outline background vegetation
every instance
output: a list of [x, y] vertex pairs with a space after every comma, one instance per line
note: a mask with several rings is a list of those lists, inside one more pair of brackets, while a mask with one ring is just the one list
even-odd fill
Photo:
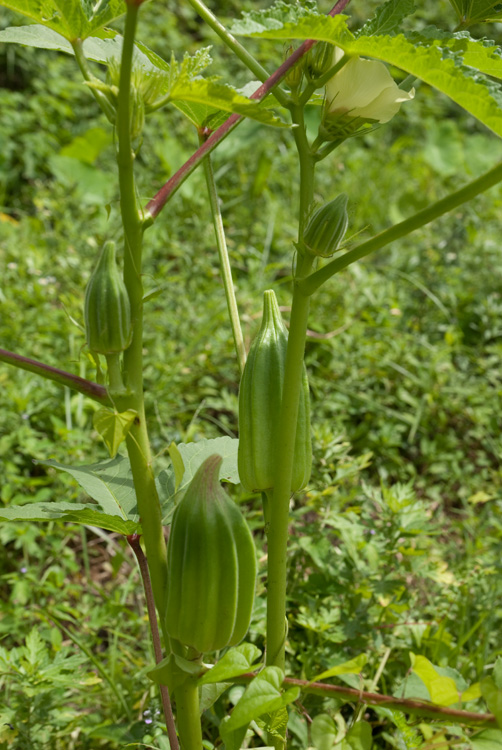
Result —
[[[495, 188], [469, 205], [335, 277], [317, 297], [311, 316], [307, 361], [312, 393], [315, 467], [309, 490], [295, 501], [291, 546], [288, 654], [290, 675], [309, 678], [335, 663], [366, 653], [369, 659], [361, 679], [343, 678], [355, 687], [372, 688], [380, 665], [379, 691], [414, 696], [419, 688], [409, 676], [409, 651], [427, 657], [463, 685], [480, 680], [502, 654], [501, 472], [502, 322], [500, 231], [502, 188]], [[139, 575], [123, 540], [90, 527], [12, 523], [0, 525], [0, 687], [0, 748], [111, 748], [140, 743], [165, 749], [156, 694], [145, 675], [153, 661]], [[68, 56], [5, 45], [0, 50], [0, 346], [92, 378], [96, 375], [83, 343], [83, 295], [97, 246], [119, 232], [113, 137]], [[159, 290], [146, 311], [148, 416], [159, 467], [167, 464], [167, 444], [237, 433], [238, 368], [233, 350], [202, 172], [192, 176], [147, 236], [148, 287]], [[502, 157], [501, 142], [450, 102], [421, 84], [414, 100], [386, 127], [347, 143], [320, 168], [319, 197], [326, 201], [344, 189], [350, 196], [350, 235], [360, 238], [403, 218], [485, 170]], [[213, 157], [247, 342], [258, 328], [262, 290], [274, 287], [287, 320], [297, 176], [291, 135], [247, 122], [224, 142]], [[0, 499], [6, 505], [51, 499], [82, 500], [80, 488], [68, 477], [33, 462], [36, 458], [88, 464], [108, 456], [92, 425], [94, 403], [25, 372], [0, 365]], [[164, 57], [213, 44], [213, 70], [244, 84], [249, 78], [187, 7], [170, 1], [145, 5], [138, 37]], [[196, 134], [174, 109], [149, 119], [138, 166], [141, 190], [147, 198], [195, 150]], [[490, 750], [453, 728], [413, 727], [391, 713], [368, 711], [378, 747], [410, 748], [437, 742]], [[307, 748], [309, 716], [337, 709], [335, 701], [310, 696], [294, 708], [290, 748]], [[448, 2], [423, 2], [415, 18], [451, 29], [456, 21]], [[235, 487], [231, 492], [245, 505], [259, 545], [264, 543], [259, 498], [246, 496]], [[207, 713], [206, 736], [211, 749], [220, 717], [241, 688], [235, 687]], [[281, 61], [284, 48], [252, 40], [253, 52], [270, 68]], [[264, 603], [261, 583], [249, 638], [263, 647]], [[209, 2], [223, 20], [262, 3]], [[377, 0], [352, 0], [355, 25], [377, 8]], [[0, 11], [1, 28], [24, 21], [5, 10]], [[488, 33], [498, 40], [500, 29], [492, 24]], [[466, 707], [485, 711], [482, 700]], [[261, 582], [267, 561], [261, 550]]]

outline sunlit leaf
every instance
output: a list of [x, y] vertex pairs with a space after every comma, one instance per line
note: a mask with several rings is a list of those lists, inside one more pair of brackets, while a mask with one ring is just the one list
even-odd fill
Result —
[[236, 647], [229, 649], [216, 665], [209, 670], [199, 681], [200, 685], [224, 681], [254, 670], [259, 666], [255, 663], [259, 659], [261, 652], [254, 644], [245, 643]]
[[112, 459], [116, 456], [119, 446], [125, 439], [137, 415], [135, 410], [130, 409], [120, 413], [104, 407], [96, 411], [93, 416], [93, 424], [96, 431], [100, 434], [104, 441]]
[[367, 661], [367, 654], [360, 654], [360, 655], [350, 660], [346, 661], [320, 673], [313, 678], [310, 682], [316, 682], [333, 676], [351, 674], [359, 674], [364, 667]]
[[119, 455], [112, 459], [94, 464], [77, 466], [65, 465], [52, 460], [38, 460], [34, 463], [49, 466], [72, 475], [83, 488], [99, 505], [102, 511], [112, 516], [117, 516], [126, 521], [139, 522], [134, 485], [129, 460]]
[[[502, 90], [493, 82], [482, 76], [467, 64], [460, 52], [456, 56], [443, 39], [443, 47], [433, 43], [415, 43], [401, 34], [393, 36], [355, 36], [348, 30], [344, 16], [301, 18], [298, 22], [271, 29], [264, 27], [248, 35], [274, 39], [314, 39], [334, 44], [350, 54], [374, 58], [388, 63], [424, 81], [449, 97], [496, 133], [502, 136]], [[492, 66], [498, 68], [498, 62], [494, 53], [490, 58]], [[466, 59], [473, 62], [472, 51]], [[477, 55], [482, 54], [477, 47]]]
[[1, 0], [0, 5], [18, 12], [60, 34], [67, 40], [84, 39], [92, 34], [97, 30], [124, 14], [126, 9], [123, 0]]
[[278, 710], [296, 699], [299, 693], [299, 688], [291, 688], [281, 694], [281, 687], [284, 677], [283, 673], [278, 667], [267, 667], [258, 674], [249, 685], [234, 709], [226, 725], [227, 730], [234, 730], [246, 725], [251, 721], [266, 713], [271, 713]]

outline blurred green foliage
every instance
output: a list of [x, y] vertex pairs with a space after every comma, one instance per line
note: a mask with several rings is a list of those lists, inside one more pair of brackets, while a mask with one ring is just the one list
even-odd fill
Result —
[[[391, 650], [378, 684], [381, 692], [406, 694], [410, 651], [457, 671], [469, 683], [479, 680], [502, 653], [501, 514], [502, 285], [499, 237], [502, 189], [497, 189], [330, 280], [313, 301], [306, 357], [312, 392], [315, 469], [308, 492], [295, 500], [291, 526], [288, 657], [290, 674], [308, 679], [338, 661], [366, 652], [369, 662], [358, 685], [368, 689], [387, 651]], [[112, 748], [142, 742], [165, 749], [156, 694], [144, 674], [153, 662], [138, 573], [123, 540], [95, 529], [14, 523], [0, 525], [0, 595], [2, 600], [0, 678], [6, 700], [0, 702], [0, 748]], [[103, 238], [120, 238], [113, 138], [69, 56], [8, 46], [0, 50], [0, 346], [93, 379], [97, 375], [85, 348], [82, 308], [85, 285]], [[146, 236], [145, 288], [154, 294], [146, 305], [145, 350], [148, 419], [159, 470], [168, 464], [167, 444], [237, 433], [238, 377], [202, 173], [194, 173]], [[343, 189], [350, 197], [349, 245], [405, 217], [487, 169], [502, 156], [501, 142], [434, 91], [419, 85], [415, 102], [384, 128], [347, 143], [319, 168], [317, 198], [328, 201]], [[262, 290], [274, 287], [287, 320], [298, 186], [291, 134], [247, 122], [215, 152], [214, 163], [246, 340], [258, 330]], [[36, 376], [0, 365], [0, 496], [3, 504], [81, 498], [72, 479], [32, 463], [36, 458], [88, 464], [107, 455], [91, 424], [95, 404]], [[225, 71], [225, 79], [245, 84], [249, 76], [185, 5], [146, 3], [138, 36], [165, 58], [214, 43], [213, 73]], [[145, 201], [190, 156], [197, 143], [196, 133], [174, 109], [150, 117], [138, 163], [139, 188]], [[431, 732], [369, 710], [377, 746], [402, 748], [430, 740]], [[265, 553], [259, 500], [235, 489], [235, 499], [245, 505], [260, 548], [261, 575], [250, 639], [263, 646]], [[340, 708], [336, 701], [306, 696], [292, 718], [290, 748], [306, 749], [309, 716]], [[453, 28], [456, 18], [448, 2], [426, 0], [417, 11], [421, 23]], [[236, 693], [229, 692], [206, 714], [205, 737], [212, 748], [219, 722]], [[282, 46], [251, 39], [250, 48], [271, 70], [285, 55]], [[224, 22], [261, 3], [227, 1], [209, 4]], [[354, 25], [359, 25], [379, 4], [374, 0], [353, 0]], [[499, 26], [473, 28], [474, 35], [500, 35]], [[2, 9], [1, 27], [22, 21]], [[113, 682], [113, 690], [95, 665], [104, 662]], [[482, 700], [467, 707], [485, 711]], [[315, 128], [314, 108], [307, 120]]]

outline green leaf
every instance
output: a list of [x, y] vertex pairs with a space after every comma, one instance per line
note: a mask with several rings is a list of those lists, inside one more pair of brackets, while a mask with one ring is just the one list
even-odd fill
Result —
[[168, 524], [174, 510], [174, 499], [177, 494], [185, 491], [198, 468], [209, 455], [218, 454], [223, 458], [220, 473], [220, 479], [236, 484], [239, 482], [237, 463], [238, 440], [227, 437], [223, 437], [186, 444], [181, 443], [176, 447], [184, 465], [183, 479], [176, 486], [176, 469], [172, 466], [160, 472], [156, 480], [162, 507], [162, 518], [164, 524]]
[[99, 505], [104, 512], [112, 516], [117, 516], [126, 521], [131, 521], [137, 524], [139, 519], [132, 475], [129, 460], [119, 455], [112, 459], [92, 465], [71, 466], [62, 464], [53, 460], [35, 461], [36, 464], [49, 466], [72, 475], [83, 488]]
[[60, 34], [68, 40], [84, 39], [100, 28], [104, 26], [125, 13], [125, 6], [123, 0], [1, 0], [1, 5], [18, 12]]
[[216, 683], [214, 684], [209, 684], [201, 686], [199, 701], [199, 709], [201, 714], [213, 706], [214, 704], [223, 693], [231, 687], [228, 683]]
[[345, 737], [342, 746], [342, 750], [371, 750], [372, 744], [372, 732], [371, 725], [365, 721], [360, 721], [353, 725]]
[[139, 531], [139, 524], [132, 521], [124, 521], [117, 516], [104, 513], [87, 505], [65, 502], [41, 502], [22, 505], [16, 505], [0, 509], [0, 520], [40, 522], [59, 520], [70, 523], [77, 523], [97, 527], [124, 535], [128, 535]]
[[242, 744], [248, 729], [248, 724], [245, 725], [236, 729], [228, 728], [228, 725], [231, 717], [225, 716], [221, 722], [219, 727], [220, 735], [224, 743], [225, 750], [241, 750]]
[[495, 665], [493, 670], [492, 677], [497, 687], [502, 690], [502, 657], [498, 656], [495, 662]]
[[264, 714], [256, 720], [257, 725], [267, 733], [267, 738], [271, 741], [273, 737], [282, 741], [286, 734], [286, 730], [288, 722], [288, 712], [286, 707], [282, 707], [281, 709], [270, 714]]
[[451, 677], [440, 675], [429, 660], [420, 655], [412, 655], [412, 662], [413, 670], [422, 680], [429, 692], [432, 702], [440, 705], [447, 706], [459, 703], [460, 699], [459, 691], [453, 678]]
[[222, 682], [254, 670], [259, 666], [255, 663], [260, 658], [261, 652], [254, 644], [244, 643], [236, 647], [229, 649], [216, 665], [211, 668], [199, 681], [199, 685], [203, 685], [211, 683]]
[[[37, 23], [29, 26], [9, 27], [0, 32], [0, 42], [21, 44], [34, 47], [64, 52], [73, 55], [74, 51], [69, 41], [53, 30]], [[85, 55], [88, 60], [104, 64], [109, 64], [111, 60], [120, 60], [122, 49], [123, 37], [116, 31], [112, 29], [100, 29], [97, 34], [84, 40], [83, 47]], [[171, 73], [171, 65], [141, 42], [136, 42], [134, 49], [134, 66], [139, 67], [148, 72], [158, 72]], [[190, 80], [190, 76], [198, 75], [211, 63], [211, 58], [208, 52], [209, 48], [199, 50], [192, 56], [186, 55], [179, 66], [173, 58], [176, 68], [176, 76], [181, 72]]]
[[337, 665], [315, 676], [310, 682], [315, 682], [335, 676], [349, 674], [359, 674], [364, 667], [367, 661], [367, 654], [360, 654], [360, 655], [350, 660]]
[[183, 478], [185, 470], [183, 459], [179, 450], [173, 441], [168, 448], [168, 452], [171, 459], [172, 465], [174, 471], [175, 481], [175, 490], [177, 491]]
[[253, 720], [266, 713], [271, 713], [277, 711], [289, 703], [297, 699], [299, 692], [299, 688], [292, 688], [281, 694], [280, 690], [284, 677], [283, 671], [276, 667], [267, 667], [259, 673], [249, 685], [234, 709], [225, 727], [231, 731], [247, 725]]
[[93, 416], [93, 424], [96, 431], [100, 434], [104, 441], [112, 459], [116, 456], [119, 446], [125, 439], [137, 415], [137, 411], [130, 409], [120, 413], [104, 407], [95, 412]]
[[[502, 97], [501, 90], [493, 83], [482, 77], [466, 64], [462, 65], [462, 57], [456, 57], [446, 43], [442, 48], [432, 43], [424, 44], [416, 44], [402, 34], [394, 36], [354, 36], [347, 28], [344, 15], [333, 17], [312, 17], [302, 18], [295, 24], [289, 24], [273, 29], [262, 28], [258, 31], [247, 35], [278, 39], [313, 39], [329, 42], [338, 46], [351, 55], [361, 55], [384, 61], [422, 80], [448, 96], [454, 101], [496, 133], [502, 136], [502, 112], [499, 102]], [[495, 55], [490, 59], [495, 67]]]
[[315, 750], [332, 750], [335, 745], [338, 731], [334, 721], [328, 714], [318, 714], [313, 720], [310, 728], [312, 741], [315, 748]]
[[457, 58], [459, 62], [489, 76], [502, 79], [502, 59], [499, 47], [495, 45], [493, 41], [484, 39], [479, 40], [472, 38], [467, 31], [451, 34], [433, 26], [429, 26], [419, 32], [408, 32], [405, 37], [414, 44], [425, 46], [434, 45], [440, 49], [443, 56], [451, 55], [452, 59]]
[[312, 16], [320, 16], [315, 2], [295, 3], [287, 3], [282, 0], [277, 0], [274, 4], [268, 8], [263, 10], [255, 10], [248, 12], [244, 12], [241, 19], [235, 21], [231, 29], [232, 33], [243, 35], [250, 35], [264, 29], [277, 29], [288, 23], [296, 23], [300, 18]]
[[502, 731], [498, 729], [486, 729], [470, 738], [470, 743], [472, 750], [502, 750]]
[[176, 688], [188, 679], [196, 676], [201, 670], [200, 664], [188, 660], [178, 655], [172, 653], [165, 658], [151, 670], [146, 673], [148, 677], [157, 684], [167, 685], [170, 692], [174, 692]]
[[415, 7], [414, 0], [389, 0], [377, 9], [374, 17], [369, 20], [360, 30], [356, 36], [363, 35], [369, 36], [393, 34], [400, 30], [401, 24], [404, 19], [415, 11]]
[[481, 692], [489, 710], [495, 715], [499, 728], [502, 729], [502, 690], [498, 687], [491, 676], [484, 678], [481, 682]]
[[174, 84], [169, 91], [169, 101], [176, 102], [190, 102], [231, 113], [236, 113], [257, 120], [261, 123], [277, 127], [289, 127], [289, 125], [272, 114], [259, 103], [244, 96], [230, 86], [201, 78], [186, 82], [181, 81]]
[[460, 24], [465, 27], [485, 21], [496, 21], [502, 18], [502, 3], [498, 0], [449, 0], [457, 14]]

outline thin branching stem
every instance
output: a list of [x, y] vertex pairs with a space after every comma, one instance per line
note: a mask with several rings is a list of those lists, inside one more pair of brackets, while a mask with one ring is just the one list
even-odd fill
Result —
[[[164, 185], [148, 203], [145, 210], [146, 224], [152, 223], [173, 195], [200, 164], [204, 158], [216, 148], [243, 119], [241, 115], [233, 114], [226, 120]], [[287, 74], [316, 42], [315, 40], [305, 40], [249, 98], [260, 101], [274, 89]], [[341, 13], [351, 0], [339, 0], [327, 15], [334, 16]]]
[[46, 364], [0, 348], [0, 361], [14, 366], [20, 369], [31, 372], [78, 392], [102, 404], [108, 405], [111, 403], [107, 393], [106, 388], [94, 382], [52, 366]]
[[[127, 537], [128, 542], [136, 557], [140, 571], [144, 590], [147, 609], [154, 650], [155, 660], [158, 665], [163, 659], [162, 649], [156, 614], [155, 605], [147, 561], [142, 549], [139, 534], [134, 534]], [[169, 741], [172, 750], [179, 750], [179, 746], [168, 688], [164, 685], [160, 685], [161, 698]]]

